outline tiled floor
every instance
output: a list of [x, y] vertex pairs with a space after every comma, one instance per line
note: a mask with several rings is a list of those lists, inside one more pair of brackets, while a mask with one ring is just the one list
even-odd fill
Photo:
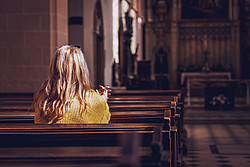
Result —
[[[188, 140], [187, 147], [188, 145], [188, 155], [184, 157], [184, 162], [190, 167], [194, 167], [198, 166], [203, 167], [250, 167], [250, 118], [250, 111], [230, 111], [230, 114], [224, 111], [212, 111], [208, 113], [208, 111], [199, 110], [187, 110], [186, 120], [190, 120], [184, 126], [187, 132]], [[196, 115], [196, 120], [192, 122], [191, 117]], [[208, 118], [209, 122], [206, 122], [206, 118]], [[244, 123], [239, 119], [244, 119]], [[240, 112], [241, 116], [238, 116]]]

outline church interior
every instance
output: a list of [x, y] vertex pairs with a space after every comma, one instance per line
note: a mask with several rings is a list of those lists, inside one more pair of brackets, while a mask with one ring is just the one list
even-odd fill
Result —
[[[31, 166], [76, 167], [80, 166], [103, 167], [117, 166], [136, 167], [143, 166], [192, 167], [196, 166], [205, 167], [250, 167], [250, 0], [0, 0], [0, 144], [0, 166]], [[111, 119], [109, 125], [34, 125], [34, 113], [31, 108], [34, 93], [48, 76], [50, 61], [56, 49], [63, 45], [78, 46], [83, 51], [89, 70], [92, 88], [96, 89], [100, 85], [111, 86], [112, 92], [108, 102], [111, 114]]]

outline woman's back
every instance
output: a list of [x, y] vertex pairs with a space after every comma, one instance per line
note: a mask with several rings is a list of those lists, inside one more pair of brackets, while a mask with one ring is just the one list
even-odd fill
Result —
[[102, 91], [98, 93], [90, 88], [89, 74], [86, 62], [83, 53], [81, 49], [73, 46], [66, 45], [57, 49], [56, 53], [52, 58], [50, 66], [50, 71], [47, 79], [42, 85], [40, 89], [36, 92], [33, 106], [35, 111], [35, 123], [50, 124], [74, 124], [91, 123], [95, 124], [100, 123], [108, 123], [110, 118], [110, 114], [108, 105], [106, 101], [108, 92], [104, 86]]
[[80, 102], [78, 99], [74, 99], [71, 104], [70, 109], [60, 121], [56, 122], [58, 124], [93, 124], [104, 123], [108, 123], [111, 115], [109, 111], [109, 107], [105, 100], [98, 94], [95, 91], [91, 90], [90, 93], [90, 97], [86, 99], [86, 108]]

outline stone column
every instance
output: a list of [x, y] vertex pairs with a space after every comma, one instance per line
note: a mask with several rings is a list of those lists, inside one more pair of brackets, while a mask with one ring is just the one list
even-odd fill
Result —
[[240, 29], [239, 12], [239, 5], [238, 7], [239, 1], [237, 0], [233, 0], [232, 3], [232, 44], [232, 52], [234, 59], [234, 63], [233, 65], [235, 74], [235, 78], [240, 79], [241, 77], [241, 60], [240, 43]]
[[147, 22], [152, 22], [153, 21], [152, 14], [152, 1], [151, 0], [147, 0], [147, 10], [146, 8], [147, 12]]
[[171, 29], [171, 43], [170, 64], [170, 76], [169, 80], [170, 84], [170, 89], [178, 88], [177, 87], [177, 74], [178, 56], [178, 33], [177, 12], [178, 14], [177, 7], [177, 1], [173, 1], [172, 4], [172, 12]]
[[52, 56], [54, 53], [56, 48], [62, 45], [68, 44], [68, 1], [66, 0], [50, 0], [50, 12], [49, 10], [50, 18], [50, 55]]

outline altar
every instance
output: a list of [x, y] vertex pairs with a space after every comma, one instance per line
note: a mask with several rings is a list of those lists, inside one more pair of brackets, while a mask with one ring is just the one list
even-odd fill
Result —
[[205, 104], [204, 109], [207, 110], [234, 110], [235, 104], [235, 89], [237, 85], [240, 82], [237, 80], [205, 80], [200, 82], [205, 85]]
[[181, 84], [184, 88], [186, 85], [187, 93], [187, 106], [190, 106], [191, 104], [191, 85], [195, 83], [201, 83], [201, 81], [216, 80], [229, 80], [227, 81], [231, 80], [231, 73], [229, 72], [184, 72], [182, 73], [181, 74]]

